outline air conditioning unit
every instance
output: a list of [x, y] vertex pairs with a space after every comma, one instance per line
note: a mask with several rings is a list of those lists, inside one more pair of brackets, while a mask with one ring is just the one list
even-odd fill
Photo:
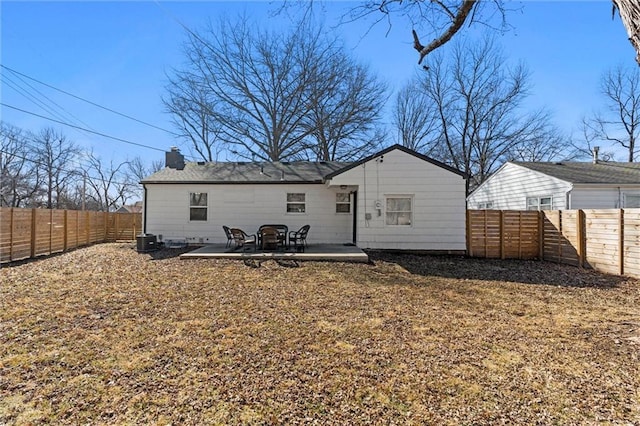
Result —
[[158, 249], [157, 240], [157, 236], [153, 234], [141, 234], [136, 237], [137, 241], [137, 253], [144, 253], [154, 251]]

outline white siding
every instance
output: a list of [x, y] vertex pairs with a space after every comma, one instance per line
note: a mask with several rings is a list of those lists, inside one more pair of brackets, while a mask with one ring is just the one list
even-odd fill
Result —
[[595, 188], [575, 187], [571, 193], [571, 209], [601, 209], [624, 208], [624, 194], [640, 194], [640, 184], [635, 188], [626, 187], [619, 189], [618, 187], [600, 188]]
[[[358, 189], [357, 214], [357, 245], [362, 248], [420, 250], [465, 250], [465, 182], [461, 176], [445, 169], [399, 150], [394, 150], [385, 154], [382, 162], [375, 159], [347, 171], [333, 178], [329, 184], [333, 187], [344, 185]], [[413, 200], [412, 212], [413, 216], [411, 226], [389, 226], [385, 224], [385, 197], [390, 195], [411, 196]], [[380, 211], [376, 207], [377, 199], [382, 205]], [[365, 220], [366, 214], [372, 215], [370, 220]]]
[[469, 209], [477, 209], [479, 203], [492, 202], [492, 209], [501, 210], [523, 210], [527, 208], [526, 201], [527, 197], [552, 197], [553, 209], [566, 209], [567, 194], [571, 189], [571, 184], [567, 182], [533, 171], [524, 167], [510, 163], [507, 163], [472, 193], [467, 199], [467, 205]]
[[[173, 239], [185, 239], [191, 243], [222, 243], [227, 241], [221, 226], [238, 227], [250, 234], [255, 233], [261, 224], [286, 224], [290, 230], [297, 230], [306, 223], [311, 225], [308, 237], [308, 243], [344, 243], [352, 241], [352, 214], [335, 213], [336, 194], [339, 190], [320, 184], [274, 185], [248, 185], [172, 184], [147, 184], [145, 229], [147, 233], [162, 235], [164, 240]], [[189, 192], [208, 192], [208, 213], [206, 222], [189, 221]], [[286, 192], [301, 192], [306, 194], [306, 214], [286, 213]]]

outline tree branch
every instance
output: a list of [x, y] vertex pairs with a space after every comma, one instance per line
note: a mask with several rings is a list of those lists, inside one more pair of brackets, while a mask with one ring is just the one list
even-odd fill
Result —
[[476, 4], [480, 0], [464, 0], [451, 23], [451, 24], [441, 35], [426, 46], [422, 45], [415, 30], [412, 30], [414, 41], [414, 48], [419, 52], [420, 56], [418, 63], [421, 64], [426, 55], [445, 44], [459, 31]]

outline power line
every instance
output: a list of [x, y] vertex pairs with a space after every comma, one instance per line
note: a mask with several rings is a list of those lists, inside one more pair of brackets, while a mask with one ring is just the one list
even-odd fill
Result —
[[48, 117], [29, 111], [10, 105], [0, 102], [0, 105], [21, 112], [63, 125], [77, 129], [94, 134], [110, 139], [136, 146], [154, 150], [156, 151], [165, 152], [163, 149], [161, 149], [147, 145], [112, 136], [85, 128], [69, 123]]
[[24, 77], [57, 91], [102, 109], [115, 114], [134, 121], [145, 125], [162, 131], [172, 135], [178, 137], [181, 136], [171, 131], [155, 125], [144, 121], [123, 113], [114, 110], [73, 94], [41, 81], [27, 75], [4, 65], [0, 64], [0, 68], [1, 67], [13, 73]]
[[[105, 182], [106, 180], [105, 178], [92, 176], [86, 173], [86, 170], [79, 166], [81, 174], [76, 170], [70, 170], [66, 168], [59, 166], [52, 166], [53, 169], [57, 171], [62, 171], [67, 173], [72, 174], [80, 175], [93, 180]], [[6, 151], [0, 149], [0, 153], [2, 153], [40, 166], [47, 167], [52, 167], [43, 161], [34, 160], [18, 154]], [[109, 181], [112, 183], [118, 185], [134, 187], [139, 189], [139, 184], [125, 182], [113, 181]]]
[[[68, 111], [63, 107], [47, 96], [35, 87], [26, 81], [18, 74], [13, 75], [24, 85], [24, 87], [9, 77], [9, 75], [5, 73], [6, 74], [0, 74], [0, 77], [11, 82], [27, 94], [29, 98], [34, 98], [33, 103], [41, 103], [43, 108], [49, 111], [53, 111], [50, 106], [40, 99], [33, 93], [34, 92], [41, 97], [45, 99], [52, 105], [53, 105], [66, 114], [66, 116], [72, 119], [72, 121], [78, 122], [86, 127], [90, 128], [92, 127]], [[61, 119], [68, 119], [62, 115], [54, 113], [53, 115]], [[30, 88], [33, 92], [29, 92], [25, 87], [26, 86]]]

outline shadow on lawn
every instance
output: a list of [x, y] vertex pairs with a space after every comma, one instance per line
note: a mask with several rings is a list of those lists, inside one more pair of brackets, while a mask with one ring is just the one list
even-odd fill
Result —
[[146, 253], [151, 256], [152, 260], [160, 260], [173, 258], [178, 257], [182, 254], [193, 250], [193, 247], [173, 248], [162, 247], [160, 249]]
[[464, 256], [445, 256], [404, 254], [381, 251], [367, 251], [372, 262], [383, 261], [397, 264], [412, 273], [424, 276], [434, 276], [446, 278], [492, 281], [500, 281], [530, 284], [540, 284], [557, 286], [580, 287], [615, 288], [629, 279], [624, 277], [600, 273], [593, 270], [535, 260], [510, 260], [469, 258]]

